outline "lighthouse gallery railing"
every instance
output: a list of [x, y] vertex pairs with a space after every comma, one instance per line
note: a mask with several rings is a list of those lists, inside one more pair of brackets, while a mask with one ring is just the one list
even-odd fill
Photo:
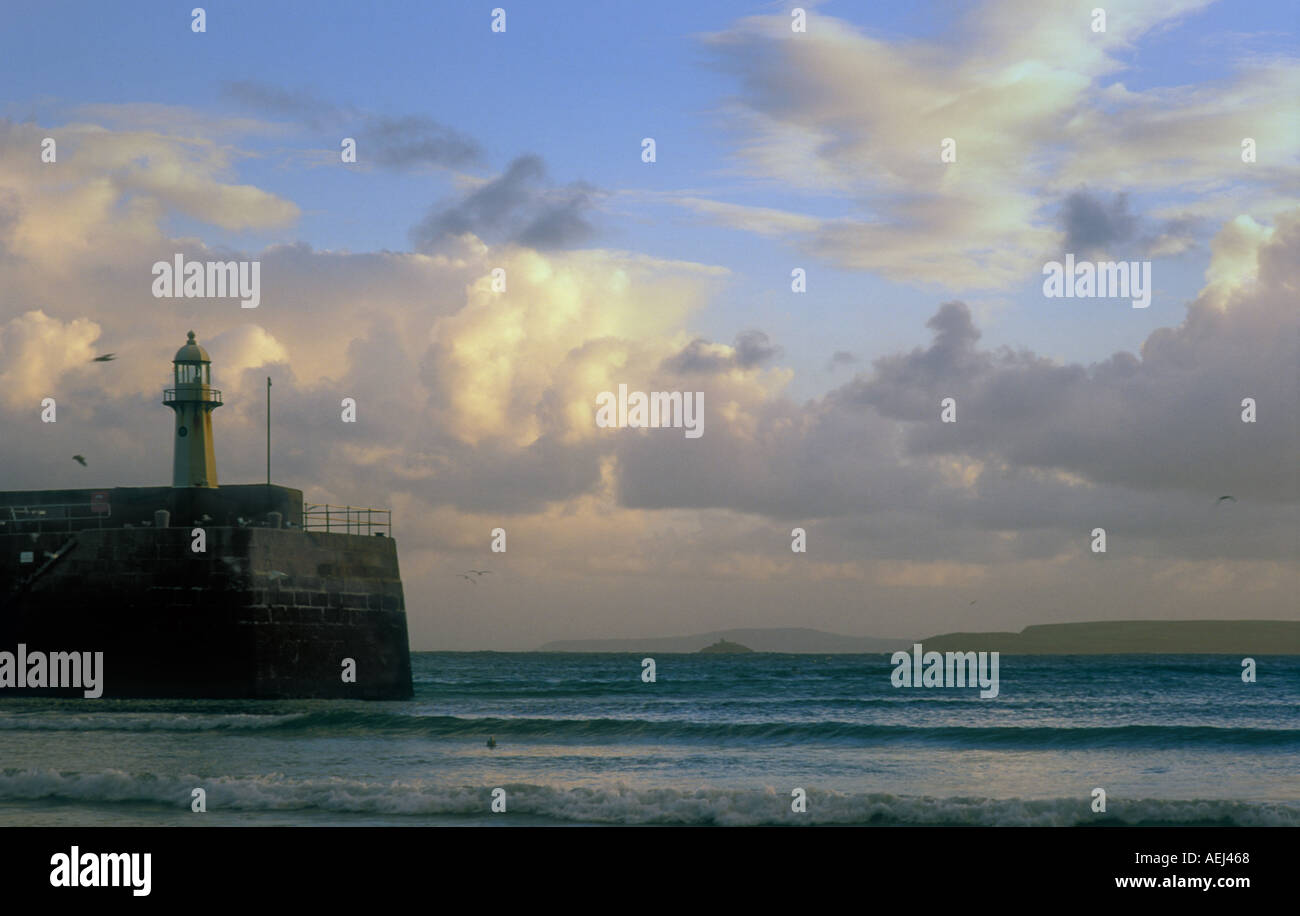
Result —
[[184, 401], [223, 404], [222, 394], [221, 390], [205, 386], [194, 385], [188, 388], [170, 388], [164, 389], [163, 404], [168, 405]]

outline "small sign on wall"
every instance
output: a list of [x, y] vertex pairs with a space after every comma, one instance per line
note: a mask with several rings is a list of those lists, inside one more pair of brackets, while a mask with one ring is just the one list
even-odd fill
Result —
[[91, 514], [110, 514], [109, 494], [107, 491], [98, 491], [91, 494], [90, 508]]
[[20, 552], [20, 564], [30, 564], [34, 562], [34, 552], [30, 551]]

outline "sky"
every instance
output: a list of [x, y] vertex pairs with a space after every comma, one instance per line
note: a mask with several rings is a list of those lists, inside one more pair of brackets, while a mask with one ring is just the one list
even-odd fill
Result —
[[[207, 3], [199, 32], [189, 3], [44, 3], [6, 9], [0, 62], [0, 489], [158, 485], [169, 479], [172, 415], [160, 402], [172, 355], [192, 328], [209, 352], [226, 405], [213, 416], [220, 481], [257, 482], [264, 472], [263, 379], [275, 378], [274, 478], [316, 502], [392, 507], [414, 649], [531, 649], [549, 640], [683, 634], [731, 627], [798, 626], [887, 638], [1098, 619], [1300, 617], [1300, 327], [1295, 300], [1300, 261], [1300, 127], [1295, 4], [1152, 0], [1109, 5], [1100, 30], [1094, 2], [804, 3], [802, 32], [789, 5], [766, 3], [533, 3], [502, 7], [496, 3]], [[260, 261], [261, 302], [153, 297], [151, 264], [185, 258]], [[618, 389], [704, 392], [704, 434], [597, 426], [596, 398]], [[1150, 264], [1151, 300], [1045, 297], [1044, 264], [1073, 258]], [[57, 423], [40, 421], [44, 397], [57, 400]], [[458, 575], [470, 567], [494, 571], [474, 586]], [[357, 400], [357, 423], [340, 419], [346, 397]], [[507, 530], [505, 553], [490, 550], [494, 528]], [[807, 551], [791, 551], [793, 528], [805, 529]], [[942, 422], [942, 399], [954, 399], [956, 422]]]

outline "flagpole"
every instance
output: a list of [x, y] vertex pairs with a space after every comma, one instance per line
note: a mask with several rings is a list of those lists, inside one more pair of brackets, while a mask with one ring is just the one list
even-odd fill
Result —
[[271, 482], [271, 383], [271, 377], [267, 376], [267, 449], [266, 455], [267, 475], [267, 485], [270, 486]]

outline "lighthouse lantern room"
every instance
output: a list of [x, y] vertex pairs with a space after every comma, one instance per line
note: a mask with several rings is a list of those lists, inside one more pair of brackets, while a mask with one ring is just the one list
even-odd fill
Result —
[[175, 416], [173, 476], [173, 487], [195, 487], [216, 488], [218, 484], [214, 453], [211, 411], [222, 405], [221, 391], [211, 387], [210, 359], [206, 350], [197, 344], [194, 331], [189, 331], [187, 343], [178, 350], [174, 360], [174, 387], [165, 389], [163, 403], [173, 409]]

